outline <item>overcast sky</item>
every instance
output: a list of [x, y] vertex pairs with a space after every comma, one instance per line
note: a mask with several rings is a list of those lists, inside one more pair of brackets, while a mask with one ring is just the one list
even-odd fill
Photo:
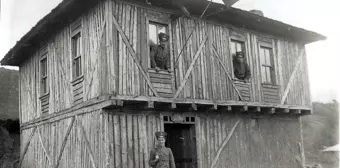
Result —
[[[339, 88], [339, 76], [340, 69], [339, 67], [340, 45], [339, 41], [340, 37], [340, 26], [333, 23], [339, 22], [340, 10], [338, 9], [340, 1], [336, 0], [251, 0], [241, 0], [233, 6], [244, 10], [258, 9], [263, 11], [265, 16], [274, 19], [290, 24], [320, 33], [328, 37], [327, 41], [316, 42], [306, 46], [310, 81], [313, 101], [320, 101], [327, 102], [336, 99]], [[62, 0], [1, 0], [0, 36], [0, 60], [8, 52], [10, 48], [44, 16], [50, 12]], [[217, 2], [223, 2], [220, 0], [213, 0]]]

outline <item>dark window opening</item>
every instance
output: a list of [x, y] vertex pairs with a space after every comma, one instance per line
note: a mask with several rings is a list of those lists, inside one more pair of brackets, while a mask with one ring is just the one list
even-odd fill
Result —
[[40, 85], [41, 91], [41, 95], [43, 95], [47, 93], [48, 93], [48, 72], [47, 74], [48, 70], [47, 59], [47, 54], [44, 54], [41, 59], [40, 62], [40, 73], [41, 87]]
[[81, 34], [80, 32], [78, 33], [72, 37], [72, 49], [73, 67], [73, 78], [75, 79], [81, 76], [82, 74], [82, 69], [81, 48]]

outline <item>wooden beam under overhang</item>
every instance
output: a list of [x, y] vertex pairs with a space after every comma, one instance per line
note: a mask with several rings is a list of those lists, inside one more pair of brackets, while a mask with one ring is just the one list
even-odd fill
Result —
[[227, 8], [229, 8], [237, 2], [240, 0], [222, 0], [226, 7]]

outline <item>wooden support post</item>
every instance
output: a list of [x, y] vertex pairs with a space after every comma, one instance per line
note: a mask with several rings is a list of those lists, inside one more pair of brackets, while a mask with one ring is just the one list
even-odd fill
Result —
[[214, 102], [213, 109], [213, 110], [217, 110], [218, 109], [218, 105], [215, 103]]
[[232, 111], [232, 107], [231, 106], [227, 106], [227, 109], [230, 113]]
[[124, 101], [122, 100], [116, 100], [116, 105], [119, 106], [123, 106], [124, 105]]
[[285, 113], [289, 113], [290, 109], [289, 108], [285, 108], [283, 112]]
[[293, 109], [295, 110], [291, 110], [293, 114], [297, 114], [297, 115], [301, 114], [301, 110], [299, 109]]
[[148, 104], [147, 108], [154, 108], [154, 102], [152, 101], [148, 101], [147, 104]]
[[221, 153], [225, 146], [228, 142], [233, 134], [237, 126], [240, 121], [241, 120], [238, 120], [233, 127], [228, 135], [223, 142], [214, 158], [210, 167], [210, 168], [214, 168], [218, 160]]
[[72, 117], [71, 122], [68, 127], [66, 134], [63, 140], [62, 145], [59, 151], [59, 156], [57, 158], [57, 164], [56, 162], [55, 168], [58, 168], [60, 163], [61, 158], [67, 141], [72, 128], [74, 124], [75, 118], [76, 117]]
[[21, 155], [20, 161], [18, 167], [19, 168], [21, 168], [22, 163], [25, 155], [27, 151], [33, 137], [37, 129], [37, 127], [34, 127], [27, 141], [24, 149], [22, 154]]
[[274, 114], [275, 112], [275, 108], [269, 108], [268, 111], [269, 114]]
[[257, 106], [258, 107], [251, 107], [253, 108], [249, 109], [249, 112], [253, 112], [257, 113], [261, 112], [261, 107]]
[[248, 106], [244, 106], [239, 110], [242, 112], [247, 112], [248, 110]]
[[172, 109], [176, 109], [177, 107], [176, 108], [176, 103], [171, 103], [170, 108]]
[[197, 111], [197, 105], [194, 103], [192, 103], [191, 106], [192, 109], [196, 111]]
[[177, 98], [184, 87], [189, 77], [189, 75], [190, 75], [194, 65], [196, 62], [196, 61], [201, 54], [200, 53], [203, 48], [204, 45], [207, 40], [207, 36], [206, 35], [204, 39], [201, 43], [198, 50], [197, 51], [185, 75], [183, 81], [181, 81], [180, 87], [178, 89], [175, 94], [173, 98]]

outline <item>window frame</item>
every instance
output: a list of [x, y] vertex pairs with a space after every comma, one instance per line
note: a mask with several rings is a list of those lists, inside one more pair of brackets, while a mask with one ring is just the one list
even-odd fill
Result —
[[[170, 20], [169, 20], [162, 18], [152, 17], [148, 16], [150, 17], [146, 17], [146, 27], [147, 33], [146, 37], [147, 41], [147, 69], [150, 70], [156, 70], [153, 68], [151, 68], [150, 51], [150, 47], [149, 40], [150, 32], [149, 27], [150, 23], [159, 25], [163, 25], [166, 26], [166, 34], [169, 35], [169, 40], [170, 58], [170, 70], [173, 71], [173, 55], [172, 50], [173, 52], [172, 46], [171, 25]], [[157, 38], [157, 45], [158, 43], [158, 36]]]
[[[83, 48], [82, 29], [82, 19], [79, 19], [75, 21], [70, 25], [71, 36], [70, 41], [71, 47], [70, 52], [71, 56], [72, 74], [72, 83], [82, 78], [83, 78], [84, 73], [83, 68]], [[74, 43], [75, 40], [78, 40], [79, 44], [79, 52], [78, 50], [78, 46], [75, 46]], [[80, 67], [81, 68], [77, 69], [77, 60], [80, 59], [79, 63]], [[77, 55], [73, 54], [75, 53], [75, 48], [77, 51]], [[76, 74], [79, 70], [79, 75], [77, 76]]]
[[236, 32], [231, 32], [231, 35], [229, 39], [229, 50], [231, 66], [231, 76], [234, 82], [241, 81], [235, 77], [234, 73], [233, 56], [235, 55], [232, 55], [237, 53], [232, 53], [232, 45], [231, 45], [233, 41], [235, 41], [239, 43], [242, 43], [242, 50], [244, 53], [244, 57], [247, 64], [249, 65], [248, 63], [247, 54], [247, 50], [246, 43], [247, 41], [245, 37], [242, 33]]
[[[260, 69], [260, 76], [261, 84], [268, 85], [272, 85], [276, 86], [277, 85], [277, 81], [276, 76], [277, 76], [276, 72], [275, 61], [274, 48], [272, 44], [272, 43], [261, 41], [259, 41], [258, 44], [258, 53], [259, 57], [258, 57]], [[267, 65], [265, 60], [266, 60], [267, 55], [265, 53], [265, 58], [264, 63], [266, 64], [262, 64], [263, 61], [262, 60], [261, 51], [262, 49], [266, 49], [270, 51], [269, 53], [270, 63], [272, 65]], [[268, 80], [266, 76], [266, 80], [267, 81], [263, 81], [263, 79], [262, 68], [266, 68], [265, 69], [269, 68], [270, 72], [270, 78], [271, 82], [268, 82], [267, 79]]]
[[[43, 97], [49, 94], [50, 89], [49, 88], [49, 81], [48, 74], [49, 70], [48, 63], [48, 53], [47, 44], [45, 47], [44, 45], [40, 51], [39, 68], [39, 77], [40, 83], [39, 81], [40, 91], [40, 97]], [[42, 64], [45, 59], [45, 67], [45, 74], [41, 74], [43, 73], [43, 64]]]

